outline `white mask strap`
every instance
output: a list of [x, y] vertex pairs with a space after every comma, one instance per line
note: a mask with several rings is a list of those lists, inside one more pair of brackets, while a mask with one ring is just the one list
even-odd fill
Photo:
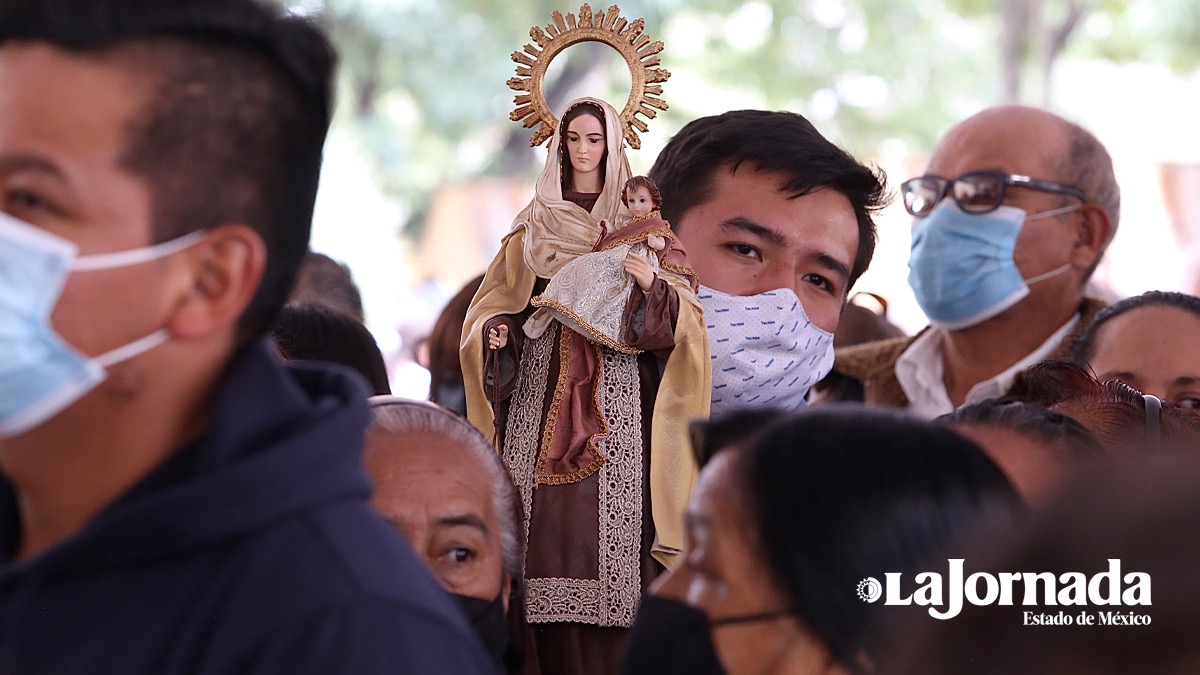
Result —
[[1027, 286], [1052, 277], [1065, 272], [1072, 268], [1072, 266], [1069, 262], [1059, 267], [1046, 272], [1024, 280]]
[[92, 361], [105, 368], [127, 360], [139, 355], [167, 341], [170, 333], [165, 329], [160, 329], [152, 334], [93, 358]]
[[71, 266], [73, 271], [87, 271], [108, 269], [135, 265], [159, 259], [185, 249], [201, 241], [208, 234], [203, 230], [198, 230], [173, 240], [148, 247], [110, 253], [78, 257]]

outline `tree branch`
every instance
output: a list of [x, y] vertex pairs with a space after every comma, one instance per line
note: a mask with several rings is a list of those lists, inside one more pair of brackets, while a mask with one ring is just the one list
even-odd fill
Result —
[[1086, 0], [1069, 0], [1066, 15], [1059, 25], [1051, 27], [1046, 30], [1042, 58], [1042, 81], [1043, 85], [1042, 102], [1044, 106], [1051, 107], [1053, 94], [1053, 73], [1055, 64], [1065, 49], [1071, 35], [1076, 29], [1082, 19], [1091, 8], [1090, 3]]

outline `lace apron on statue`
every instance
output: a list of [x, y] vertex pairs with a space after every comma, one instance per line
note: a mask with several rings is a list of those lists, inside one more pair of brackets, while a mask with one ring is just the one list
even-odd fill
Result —
[[531, 338], [540, 337], [555, 320], [586, 337], [593, 342], [623, 353], [635, 354], [641, 351], [623, 341], [624, 329], [622, 318], [635, 281], [622, 267], [629, 251], [646, 259], [657, 274], [659, 263], [656, 253], [643, 243], [620, 244], [609, 249], [582, 255], [563, 266], [549, 282], [545, 290], [531, 300], [531, 304], [539, 309], [533, 313], [524, 326], [524, 333]]
[[[642, 414], [637, 356], [594, 344], [598, 371], [592, 381], [595, 411], [602, 411], [605, 433], [593, 439], [598, 468], [567, 477], [546, 472], [547, 455], [561, 410], [558, 398], [566, 383], [570, 349], [578, 334], [553, 320], [547, 330], [525, 343], [517, 388], [510, 408], [503, 457], [518, 487], [526, 514], [524, 526], [531, 545], [527, 560], [527, 619], [532, 623], [569, 621], [604, 626], [631, 626], [642, 590], [640, 568], [643, 514], [643, 471]], [[553, 542], [564, 552], [542, 555], [536, 542]]]

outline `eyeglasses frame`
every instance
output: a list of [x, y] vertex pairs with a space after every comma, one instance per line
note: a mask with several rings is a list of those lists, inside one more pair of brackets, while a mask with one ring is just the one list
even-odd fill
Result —
[[[901, 184], [901, 199], [907, 212], [914, 217], [921, 218], [927, 217], [931, 212], [920, 215], [912, 212], [904, 196], [909, 190], [905, 187], [916, 181], [935, 179], [945, 183], [934, 203], [934, 207], [948, 196], [954, 198], [956, 204], [965, 212], [975, 214], [985, 214], [996, 210], [1004, 204], [1008, 186], [1027, 188], [1054, 194], [1060, 194], [1077, 198], [1086, 203], [1088, 199], [1086, 193], [1077, 187], [1018, 174], [1007, 174], [997, 171], [977, 171], [966, 173], [952, 179], [930, 174], [915, 177]], [[1000, 190], [996, 203], [988, 208], [981, 210], [963, 205], [951, 191], [955, 183], [969, 176], [990, 176], [1000, 179]]]

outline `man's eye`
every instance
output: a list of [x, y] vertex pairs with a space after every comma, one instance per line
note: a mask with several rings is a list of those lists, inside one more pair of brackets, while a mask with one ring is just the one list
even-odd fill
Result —
[[750, 258], [761, 259], [761, 256], [757, 248], [753, 246], [745, 244], [736, 243], [728, 245], [729, 250], [730, 250], [739, 256]]
[[1194, 396], [1183, 396], [1175, 402], [1182, 407], [1195, 410], [1200, 410], [1200, 397]]
[[51, 204], [34, 193], [24, 190], [18, 189], [14, 189], [7, 192], [4, 207], [7, 210], [32, 210], [47, 211], [52, 209]]
[[828, 292], [833, 292], [833, 285], [825, 278], [816, 274], [809, 274], [804, 277], [804, 280], [809, 283]]
[[438, 557], [443, 561], [458, 564], [464, 563], [474, 559], [476, 555], [474, 551], [468, 548], [462, 547], [453, 547]]

